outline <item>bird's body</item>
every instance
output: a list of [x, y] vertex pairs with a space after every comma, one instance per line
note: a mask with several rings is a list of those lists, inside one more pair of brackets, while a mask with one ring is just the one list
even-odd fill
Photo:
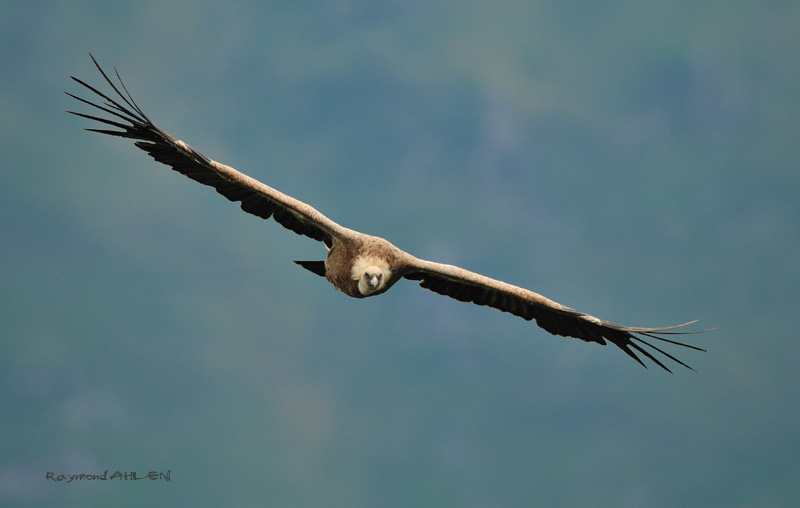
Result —
[[599, 319], [562, 305], [532, 291], [496, 280], [458, 267], [419, 259], [393, 245], [383, 238], [358, 232], [337, 224], [309, 205], [282, 193], [228, 166], [210, 159], [155, 126], [136, 104], [120, 80], [124, 95], [113, 83], [92, 57], [95, 65], [120, 99], [113, 99], [77, 78], [73, 79], [105, 100], [104, 105], [95, 104], [72, 94], [68, 95], [126, 122], [74, 112], [70, 113], [115, 127], [120, 130], [87, 129], [106, 134], [134, 139], [137, 147], [147, 152], [156, 160], [200, 183], [213, 187], [229, 200], [240, 202], [244, 211], [265, 219], [273, 218], [280, 224], [294, 232], [324, 243], [328, 250], [325, 261], [296, 261], [301, 266], [331, 282], [336, 289], [351, 297], [360, 298], [382, 294], [402, 278], [418, 281], [421, 287], [458, 300], [492, 307], [536, 322], [543, 329], [555, 335], [568, 336], [602, 344], [612, 342], [639, 363], [645, 365], [633, 351], [639, 352], [666, 370], [665, 365], [636, 342], [644, 344], [683, 366], [687, 365], [635, 334], [702, 351], [702, 349], [662, 337], [667, 334], [693, 333], [672, 331], [690, 323], [670, 327], [648, 328], [627, 327]]
[[407, 265], [406, 259], [409, 255], [382, 238], [360, 233], [354, 236], [343, 238], [335, 238], [324, 261], [326, 279], [332, 283], [334, 287], [349, 296], [359, 298], [378, 295], [386, 291], [403, 276]]

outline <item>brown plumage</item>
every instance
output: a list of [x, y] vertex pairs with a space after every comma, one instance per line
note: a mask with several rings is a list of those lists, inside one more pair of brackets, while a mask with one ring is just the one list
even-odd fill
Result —
[[324, 276], [339, 290], [350, 296], [359, 298], [381, 294], [402, 278], [419, 282], [422, 287], [457, 300], [491, 307], [536, 322], [540, 327], [554, 335], [567, 336], [604, 345], [608, 340], [641, 364], [645, 365], [636, 353], [640, 353], [668, 371], [667, 367], [649, 351], [641, 346], [647, 346], [675, 362], [688, 368], [686, 364], [637, 335], [701, 351], [698, 347], [667, 339], [664, 335], [694, 333], [674, 330], [695, 322], [660, 328], [642, 328], [622, 326], [593, 317], [557, 303], [529, 290], [486, 277], [455, 266], [421, 260], [401, 250], [382, 238], [364, 234], [339, 225], [309, 206], [225, 165], [212, 160], [158, 128], [136, 104], [116, 72], [122, 91], [116, 86], [92, 57], [94, 64], [119, 98], [114, 99], [75, 77], [74, 80], [104, 100], [101, 105], [68, 93], [73, 98], [113, 116], [106, 118], [70, 111], [68, 112], [118, 129], [86, 129], [95, 132], [133, 139], [136, 146], [150, 154], [152, 158], [198, 182], [211, 187], [231, 201], [240, 202], [244, 211], [265, 219], [274, 218], [279, 224], [296, 233], [323, 242], [329, 250], [324, 261], [300, 261], [296, 262], [313, 273]]

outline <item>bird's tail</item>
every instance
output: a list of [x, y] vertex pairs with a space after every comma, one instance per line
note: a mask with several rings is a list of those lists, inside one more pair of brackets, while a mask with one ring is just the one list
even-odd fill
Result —
[[325, 277], [326, 274], [324, 261], [293, 261], [297, 264], [308, 270], [313, 273], [323, 277]]

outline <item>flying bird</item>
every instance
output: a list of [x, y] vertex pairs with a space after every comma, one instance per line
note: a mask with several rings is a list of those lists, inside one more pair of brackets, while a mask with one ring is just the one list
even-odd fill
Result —
[[700, 332], [674, 331], [696, 322], [657, 328], [622, 326], [578, 311], [558, 303], [532, 291], [478, 274], [459, 267], [420, 259], [398, 248], [383, 238], [362, 233], [339, 225], [309, 205], [274, 189], [226, 165], [210, 159], [156, 126], [137, 105], [115, 69], [118, 88], [90, 53], [95, 66], [116, 95], [111, 97], [77, 78], [72, 79], [102, 99], [99, 104], [65, 91], [70, 96], [109, 115], [104, 117], [71, 111], [66, 112], [113, 127], [85, 129], [91, 131], [135, 140], [135, 146], [148, 153], [152, 158], [195, 181], [213, 188], [230, 201], [239, 202], [243, 211], [265, 219], [272, 218], [287, 229], [323, 243], [328, 250], [324, 261], [294, 261], [299, 265], [317, 275], [325, 277], [336, 289], [351, 297], [360, 298], [381, 295], [401, 279], [417, 281], [421, 287], [457, 300], [494, 308], [530, 320], [549, 333], [604, 345], [609, 341], [646, 368], [637, 352], [671, 373], [669, 368], [654, 355], [658, 353], [687, 368], [692, 368], [643, 337], [702, 351], [706, 350], [665, 337]]

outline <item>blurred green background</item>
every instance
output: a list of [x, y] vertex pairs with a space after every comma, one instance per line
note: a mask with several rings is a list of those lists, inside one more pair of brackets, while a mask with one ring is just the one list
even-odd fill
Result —
[[[3, 2], [0, 8], [0, 215], [0, 505], [11, 506], [528, 507], [532, 506], [701, 507], [797, 506], [800, 501], [799, 302], [800, 290], [800, 3], [739, 1], [438, 1], [331, 1], [277, 2]], [[208, 155], [310, 204], [347, 227], [382, 236], [419, 257], [451, 263], [534, 290], [567, 305], [625, 325], [663, 326], [694, 319], [718, 331], [690, 338], [709, 352], [667, 348], [699, 371], [643, 369], [618, 350], [549, 335], [516, 317], [443, 298], [405, 281], [378, 299], [351, 300], [290, 261], [323, 258], [323, 246], [244, 213], [226, 199], [154, 162], [127, 141], [85, 132], [90, 122], [63, 113], [67, 109], [88, 110], [59, 91], [81, 92], [70, 75], [101, 85], [87, 51], [108, 67], [116, 66], [137, 102], [159, 126]], [[171, 471], [171, 481], [52, 483], [45, 474], [101, 473], [105, 471]]]

